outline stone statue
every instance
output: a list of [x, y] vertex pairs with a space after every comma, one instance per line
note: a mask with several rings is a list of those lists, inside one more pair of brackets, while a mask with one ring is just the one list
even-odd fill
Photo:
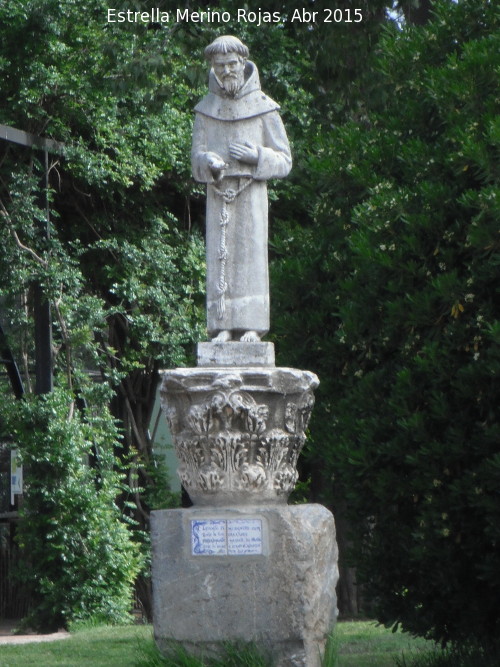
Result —
[[221, 36], [205, 49], [205, 56], [210, 61], [209, 92], [195, 108], [196, 114], [193, 133], [192, 164], [194, 179], [207, 184], [206, 225], [207, 283], [207, 329], [214, 342], [230, 341], [257, 342], [269, 329], [268, 222], [267, 179], [286, 177], [291, 168], [291, 157], [287, 136], [278, 112], [279, 106], [261, 91], [257, 67], [248, 59], [249, 49], [235, 36]]
[[197, 368], [180, 368], [164, 371], [160, 398], [179, 462], [178, 474], [194, 505], [190, 508], [152, 511], [152, 572], [155, 640], [163, 654], [170, 655], [172, 642], [179, 642], [190, 654], [219, 655], [226, 642], [243, 641], [259, 644], [277, 667], [320, 667], [326, 639], [335, 622], [338, 570], [334, 518], [326, 508], [314, 504], [288, 505], [287, 500], [298, 478], [297, 462], [305, 440], [319, 379], [309, 371], [275, 366], [274, 343], [259, 340], [269, 330], [268, 227], [267, 179], [286, 177], [291, 168], [290, 146], [275, 102], [261, 92], [256, 66], [248, 60], [248, 48], [236, 37], [226, 36], [217, 38], [204, 52], [211, 63], [208, 93], [196, 107], [192, 154], [193, 177], [207, 186], [207, 329], [212, 340], [197, 343]]

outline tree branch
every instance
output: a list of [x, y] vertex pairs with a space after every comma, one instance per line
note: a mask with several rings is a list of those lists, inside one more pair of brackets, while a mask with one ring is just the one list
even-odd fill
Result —
[[8, 227], [15, 241], [17, 246], [22, 250], [29, 253], [37, 263], [46, 268], [48, 267], [48, 262], [41, 257], [31, 248], [23, 244], [19, 238], [17, 233], [13, 227], [12, 221], [10, 216], [2, 201], [0, 199], [0, 215], [5, 218]]

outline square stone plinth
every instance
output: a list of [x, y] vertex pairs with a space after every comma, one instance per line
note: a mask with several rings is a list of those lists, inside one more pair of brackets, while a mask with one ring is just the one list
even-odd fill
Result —
[[198, 343], [197, 348], [197, 367], [238, 367], [275, 366], [275, 359], [274, 344], [269, 342], [250, 342], [230, 341], [228, 342], [208, 342]]
[[338, 577], [335, 525], [332, 514], [323, 506], [310, 504], [291, 506], [249, 506], [238, 508], [195, 508], [152, 512], [152, 564], [154, 631], [158, 647], [165, 653], [172, 641], [179, 642], [196, 655], [216, 653], [224, 642], [252, 642], [273, 656], [275, 667], [319, 667], [327, 635], [333, 627], [337, 613], [335, 589]]

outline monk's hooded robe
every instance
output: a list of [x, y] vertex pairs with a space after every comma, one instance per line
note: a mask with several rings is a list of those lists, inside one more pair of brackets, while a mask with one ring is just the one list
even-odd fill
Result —
[[[249, 60], [245, 67], [245, 82], [234, 97], [229, 97], [219, 84], [212, 69], [209, 76], [209, 92], [195, 108], [196, 115], [193, 132], [192, 167], [194, 179], [207, 184], [206, 228], [207, 284], [207, 326], [210, 337], [222, 330], [257, 331], [261, 336], [269, 330], [268, 225], [267, 179], [285, 177], [292, 167], [289, 144], [284, 127], [278, 112], [279, 106], [261, 91], [257, 67]], [[229, 145], [234, 142], [242, 142], [250, 141], [258, 148], [258, 163], [253, 165], [238, 161], [229, 155]], [[212, 151], [226, 162], [223, 179], [215, 183], [207, 158]], [[237, 194], [232, 201], [224, 201], [224, 193], [230, 190]]]

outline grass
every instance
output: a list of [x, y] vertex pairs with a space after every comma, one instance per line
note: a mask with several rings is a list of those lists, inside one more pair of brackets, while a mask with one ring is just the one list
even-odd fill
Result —
[[324, 667], [396, 667], [395, 659], [406, 653], [418, 654], [422, 651], [434, 646], [431, 642], [421, 639], [415, 639], [402, 632], [393, 632], [370, 621], [356, 621], [354, 622], [338, 622], [334, 638], [337, 656], [328, 657], [330, 662]]
[[112, 627], [103, 626], [74, 632], [70, 638], [52, 642], [36, 643], [17, 645], [0, 645], [0, 667], [26, 667], [34, 664], [40, 667], [91, 667], [135, 667], [137, 655], [143, 643], [152, 643], [151, 626], [126, 626]]
[[500, 664], [500, 648], [497, 646], [492, 646], [486, 649], [473, 644], [462, 646], [452, 646], [443, 650], [437, 648], [417, 654], [411, 654], [403, 655], [396, 660], [397, 667], [498, 667]]
[[263, 655], [259, 651], [256, 647], [247, 645], [227, 644], [225, 647], [223, 656], [219, 658], [208, 658], [201, 660], [189, 655], [183, 648], [177, 645], [173, 644], [168, 658], [161, 655], [155, 645], [151, 643], [142, 647], [141, 655], [134, 667], [272, 667], [271, 662]]
[[[26, 667], [34, 664], [40, 667], [149, 667], [265, 667], [268, 663], [253, 649], [228, 647], [225, 659], [202, 663], [179, 650], [169, 661], [160, 656], [153, 642], [151, 626], [136, 626], [86, 628], [75, 631], [69, 639], [43, 643], [16, 645], [0, 645], [0, 667]], [[402, 654], [414, 657], [425, 656], [424, 650], [433, 647], [431, 643], [412, 638], [402, 633], [393, 633], [371, 622], [340, 622], [329, 645], [324, 667], [396, 667], [396, 658], [401, 658]], [[413, 667], [413, 662], [399, 662], [400, 667]], [[430, 663], [423, 662], [415, 667], [431, 667]]]

